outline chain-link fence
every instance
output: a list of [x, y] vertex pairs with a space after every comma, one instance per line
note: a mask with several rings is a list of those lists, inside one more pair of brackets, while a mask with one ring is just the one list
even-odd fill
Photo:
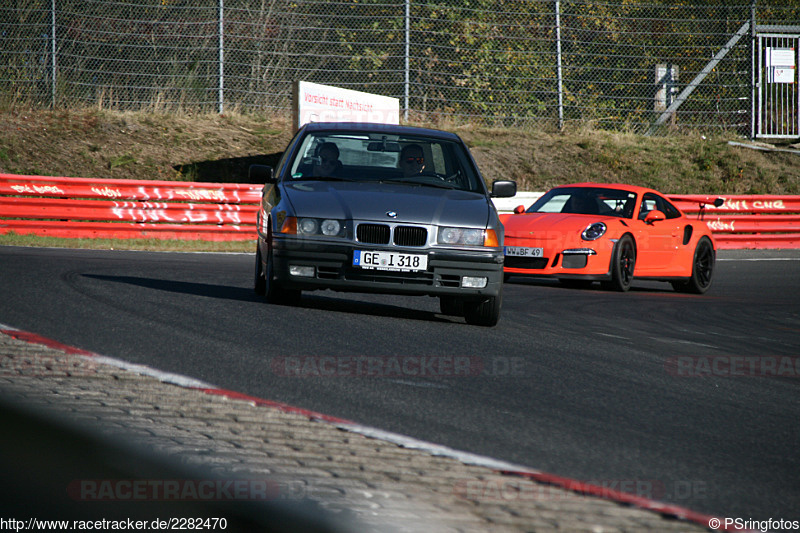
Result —
[[551, 0], [477, 0], [456, 2], [411, 0], [5, 0], [0, 9], [0, 98], [5, 105], [90, 106], [118, 109], [289, 111], [293, 81], [304, 80], [400, 98], [402, 110], [412, 118], [448, 117], [452, 120], [527, 127], [560, 127], [574, 122], [612, 129], [649, 130], [656, 124], [750, 131], [755, 80], [753, 52], [757, 25], [800, 25], [800, 4], [795, 0], [770, 0], [730, 6], [728, 0], [567, 1]]

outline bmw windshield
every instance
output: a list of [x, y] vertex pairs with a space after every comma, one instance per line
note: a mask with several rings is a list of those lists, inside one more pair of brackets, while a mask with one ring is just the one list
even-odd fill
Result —
[[321, 132], [307, 135], [303, 140], [291, 165], [289, 180], [327, 180], [391, 182], [475, 192], [485, 194], [485, 188], [468, 155], [462, 145], [451, 141], [431, 137], [394, 135], [379, 133], [362, 134]]

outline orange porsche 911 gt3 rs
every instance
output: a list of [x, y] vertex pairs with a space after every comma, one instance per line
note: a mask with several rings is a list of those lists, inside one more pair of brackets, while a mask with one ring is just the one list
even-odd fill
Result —
[[702, 294], [709, 288], [714, 270], [716, 253], [711, 231], [702, 219], [689, 219], [663, 195], [653, 189], [621, 184], [581, 183], [556, 187], [547, 192], [527, 209], [519, 205], [512, 214], [499, 215], [505, 229], [504, 276], [521, 275], [555, 277], [566, 285], [583, 286], [599, 280], [605, 288], [626, 292], [634, 279], [668, 281], [678, 291]]

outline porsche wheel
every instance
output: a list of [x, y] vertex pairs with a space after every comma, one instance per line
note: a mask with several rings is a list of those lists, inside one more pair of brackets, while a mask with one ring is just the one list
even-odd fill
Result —
[[628, 291], [633, 280], [636, 258], [636, 250], [633, 238], [629, 235], [624, 235], [616, 244], [610, 266], [611, 280], [603, 283], [605, 289], [623, 292]]
[[490, 327], [495, 326], [499, 320], [502, 298], [502, 293], [495, 297], [490, 297], [481, 301], [466, 301], [463, 303], [464, 311], [464, 316], [468, 324]]
[[713, 246], [710, 240], [706, 237], [702, 237], [698, 242], [694, 252], [692, 274], [688, 280], [672, 282], [673, 287], [676, 291], [698, 294], [704, 294], [711, 285], [715, 262], [715, 254]]

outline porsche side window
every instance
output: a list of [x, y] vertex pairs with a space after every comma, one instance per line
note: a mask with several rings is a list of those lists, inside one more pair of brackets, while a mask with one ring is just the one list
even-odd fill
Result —
[[663, 207], [662, 211], [666, 214], [667, 219], [677, 218], [681, 216], [680, 211], [672, 204], [669, 201], [663, 200]]
[[677, 218], [680, 217], [680, 211], [665, 199], [651, 193], [649, 193], [644, 196], [639, 214], [639, 218], [643, 220], [649, 211], [658, 210], [664, 213], [667, 219]]
[[647, 214], [647, 213], [653, 210], [659, 209], [657, 198], [654, 194], [649, 193], [644, 195], [642, 201], [639, 214], [639, 219], [643, 221]]

